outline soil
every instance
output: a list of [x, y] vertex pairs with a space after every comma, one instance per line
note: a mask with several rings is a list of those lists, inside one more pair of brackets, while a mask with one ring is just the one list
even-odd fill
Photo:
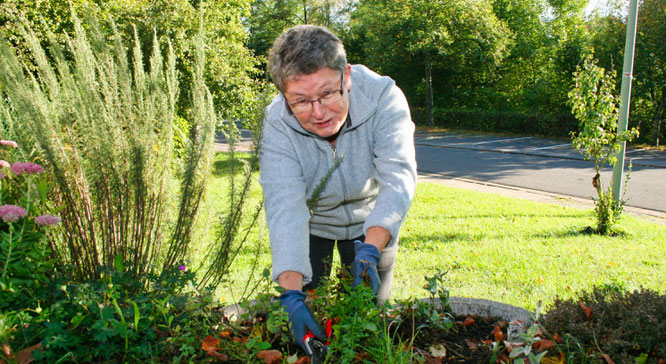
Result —
[[[480, 317], [475, 315], [456, 316], [456, 327], [452, 330], [440, 332], [435, 335], [426, 335], [415, 344], [415, 350], [427, 359], [427, 364], [446, 363], [488, 363], [493, 355], [490, 347], [496, 339], [501, 339], [506, 332], [507, 322], [497, 318]], [[439, 352], [435, 351], [435, 347], [445, 348]], [[444, 357], [435, 355], [440, 353], [445, 353]]]

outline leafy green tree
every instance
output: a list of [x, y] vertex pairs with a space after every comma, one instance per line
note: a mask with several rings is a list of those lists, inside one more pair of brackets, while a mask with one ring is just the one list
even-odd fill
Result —
[[[0, 29], [14, 46], [21, 51], [26, 49], [16, 28], [19, 23], [27, 24], [41, 37], [41, 41], [46, 44], [45, 35], [51, 32], [60, 44], [65, 44], [66, 34], [74, 34], [73, 24], [70, 19], [72, 10], [82, 14], [86, 11], [92, 12], [98, 20], [116, 19], [118, 29], [125, 42], [129, 43], [133, 40], [135, 27], [145, 53], [150, 53], [153, 30], [159, 39], [169, 39], [178, 62], [176, 68], [179, 72], [181, 84], [186, 85], [179, 97], [179, 115], [190, 108], [191, 98], [188, 86], [191, 82], [194, 66], [194, 52], [190, 40], [198, 31], [198, 5], [202, 6], [206, 13], [204, 20], [205, 41], [211, 52], [207, 52], [205, 80], [214, 96], [216, 111], [228, 120], [248, 117], [261, 84], [256, 81], [258, 60], [245, 45], [249, 37], [241, 20], [249, 16], [250, 0], [211, 0], [199, 1], [177, 0], [158, 0], [147, 2], [133, 2], [97, 0], [88, 5], [85, 0], [55, 0], [51, 1], [29, 0], [18, 0], [0, 4]], [[161, 48], [166, 49], [166, 42], [162, 41]]]
[[639, 16], [637, 27], [636, 54], [634, 71], [635, 77], [635, 91], [642, 100], [645, 113], [652, 123], [647, 125], [646, 129], [651, 129], [651, 142], [658, 147], [661, 138], [665, 134], [662, 125], [665, 116], [666, 100], [666, 43], [664, 39], [666, 35], [666, 0], [645, 0], [640, 3]]
[[623, 142], [631, 141], [639, 134], [635, 128], [618, 133], [618, 97], [614, 94], [615, 84], [612, 74], [597, 66], [589, 55], [574, 73], [575, 86], [569, 93], [569, 100], [573, 113], [579, 121], [580, 127], [578, 133], [572, 133], [573, 144], [586, 160], [591, 160], [594, 164], [596, 173], [592, 180], [592, 185], [596, 189], [598, 197], [596, 202], [597, 232], [606, 235], [612, 232], [613, 225], [622, 211], [623, 201], [613, 201], [613, 194], [610, 186], [604, 190], [601, 178], [600, 170], [607, 164], [613, 166], [616, 162], [615, 154], [619, 151]]
[[[461, 87], [471, 89], [492, 84], [495, 72], [503, 57], [509, 41], [509, 34], [505, 24], [496, 18], [488, 1], [460, 2], [439, 0], [435, 1], [415, 0], [400, 1], [394, 0], [360, 0], [350, 15], [350, 28], [347, 42], [363, 63], [396, 79], [406, 92], [412, 104], [425, 104], [428, 123], [432, 123], [432, 110], [436, 102], [434, 93], [445, 100], [453, 96], [451, 91]], [[463, 100], [464, 95], [457, 95]]]

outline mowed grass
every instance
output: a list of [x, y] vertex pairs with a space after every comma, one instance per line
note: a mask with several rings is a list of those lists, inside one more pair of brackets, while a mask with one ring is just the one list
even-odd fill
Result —
[[[392, 298], [425, 297], [425, 277], [440, 270], [446, 272], [446, 285], [452, 296], [483, 298], [507, 303], [533, 310], [540, 300], [547, 307], [558, 296], [562, 298], [574, 297], [578, 292], [602, 285], [631, 290], [643, 287], [666, 292], [666, 226], [625, 214], [618, 225], [617, 236], [601, 236], [584, 232], [588, 226], [595, 225], [593, 210], [530, 201], [449, 187], [432, 183], [419, 183], [413, 204], [402, 230], [400, 245], [393, 282]], [[248, 280], [268, 286], [272, 284], [261, 277], [262, 270], [270, 267], [270, 249], [263, 214], [258, 227], [254, 229], [247, 244], [237, 257], [227, 283], [219, 292], [221, 300], [229, 302], [236, 301]], [[227, 175], [218, 171], [211, 180], [204, 209], [224, 212]], [[253, 201], [260, 199], [261, 191], [257, 183], [253, 189]], [[219, 168], [226, 157], [218, 153], [216, 160]]]

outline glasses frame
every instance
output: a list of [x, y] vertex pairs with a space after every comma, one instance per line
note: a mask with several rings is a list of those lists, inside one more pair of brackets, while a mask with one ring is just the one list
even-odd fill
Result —
[[[325, 94], [315, 99], [311, 100], [300, 100], [294, 103], [290, 103], [285, 99], [286, 104], [288, 109], [291, 114], [296, 114], [292, 109], [293, 106], [303, 102], [304, 101], [310, 104], [309, 112], [311, 113], [314, 109], [314, 102], [318, 102], [322, 107], [327, 106], [322, 103], [322, 99], [331, 95], [339, 92], [341, 96], [344, 96], [344, 74], [341, 74], [341, 80], [340, 89], [333, 90], [324, 92]], [[307, 112], [303, 111], [298, 114], [304, 114]]]

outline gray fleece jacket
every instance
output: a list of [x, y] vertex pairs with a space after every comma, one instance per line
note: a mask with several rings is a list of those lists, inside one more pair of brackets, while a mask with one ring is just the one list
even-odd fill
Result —
[[[264, 191], [265, 208], [272, 254], [272, 276], [275, 281], [282, 272], [289, 270], [303, 273], [303, 285], [311, 281], [312, 271], [309, 259], [309, 234], [329, 239], [351, 239], [364, 235], [371, 226], [385, 227], [393, 237], [388, 246], [395, 245], [402, 225], [414, 195], [416, 180], [416, 164], [413, 138], [414, 128], [406, 99], [392, 79], [380, 76], [364, 66], [354, 65], [351, 69], [352, 86], [350, 91], [349, 120], [344, 126], [334, 145], [322, 138], [303, 129], [294, 116], [287, 111], [283, 94], [279, 94], [267, 108], [263, 126], [260, 159], [260, 183]], [[334, 164], [337, 156], [343, 159], [333, 172], [311, 211], [306, 204], [314, 190]]]

